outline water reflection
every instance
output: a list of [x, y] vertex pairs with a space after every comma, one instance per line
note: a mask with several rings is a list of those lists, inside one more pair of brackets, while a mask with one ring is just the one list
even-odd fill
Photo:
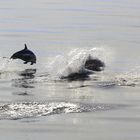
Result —
[[35, 74], [37, 70], [35, 69], [26, 69], [19, 74], [19, 75], [25, 77], [23, 78], [27, 78], [31, 79], [35, 77], [35, 75], [33, 74]]
[[20, 78], [11, 80], [13, 81], [13, 82], [12, 86], [22, 88], [34, 88], [33, 83], [35, 83], [34, 78], [35, 78], [35, 74], [37, 70], [35, 69], [25, 69], [25, 70], [19, 73]]
[[24, 92], [14, 92], [13, 95], [17, 95], [24, 96], [29, 96], [29, 93], [26, 91], [22, 91]]

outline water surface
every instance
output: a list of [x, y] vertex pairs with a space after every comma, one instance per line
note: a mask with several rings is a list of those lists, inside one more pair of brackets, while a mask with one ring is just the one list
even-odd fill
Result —
[[[64, 0], [26, 0], [22, 1], [14, 0], [0, 0], [0, 42], [1, 44], [0, 59], [0, 139], [7, 140], [24, 139], [32, 139], [36, 140], [41, 139], [64, 139], [113, 140], [140, 140], [139, 132], [140, 128], [139, 122], [140, 115], [139, 110], [140, 102], [139, 98], [140, 82], [140, 72], [139, 68], [140, 60], [139, 54], [140, 18], [140, 2], [137, 0], [105, 0], [101, 1], [97, 0], [70, 0], [72, 1]], [[104, 72], [94, 73], [88, 80], [80, 81], [72, 81], [62, 80], [60, 76], [66, 76], [71, 73], [80, 70], [87, 56], [93, 56], [105, 62], [106, 66]], [[8, 59], [13, 53], [23, 48], [26, 42], [28, 46], [37, 56], [37, 64], [32, 66], [30, 65], [24, 65], [22, 61], [18, 60], [13, 61]]]

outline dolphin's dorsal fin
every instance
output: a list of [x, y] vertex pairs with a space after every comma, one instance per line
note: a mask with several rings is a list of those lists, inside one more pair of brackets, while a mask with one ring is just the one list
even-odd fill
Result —
[[24, 44], [25, 46], [24, 50], [27, 50], [28, 49], [26, 44]]

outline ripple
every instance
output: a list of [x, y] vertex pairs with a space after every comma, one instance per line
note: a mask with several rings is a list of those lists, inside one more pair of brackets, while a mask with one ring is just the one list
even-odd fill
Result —
[[8, 119], [15, 120], [19, 119], [28, 118], [44, 116], [59, 114], [77, 113], [88, 112], [103, 111], [107, 110], [114, 109], [120, 106], [121, 105], [117, 105], [101, 104], [92, 104], [94, 105], [88, 104], [71, 103], [67, 102], [52, 102], [48, 103], [30, 102], [22, 102], [18, 103], [1, 104], [0, 107], [0, 119]]

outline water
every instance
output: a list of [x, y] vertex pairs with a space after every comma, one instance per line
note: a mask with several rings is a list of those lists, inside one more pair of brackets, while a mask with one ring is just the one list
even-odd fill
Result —
[[[64, 0], [27, 0], [22, 1], [14, 0], [0, 0], [0, 42], [1, 44], [0, 59], [0, 139], [9, 140], [22, 139], [20, 140], [31, 139], [37, 140], [40, 139], [68, 139], [109, 140], [139, 140], [140, 136], [139, 132], [140, 128], [139, 124], [140, 118], [140, 102], [139, 98], [140, 84], [140, 59], [139, 55], [140, 15], [140, 2], [137, 0], [105, 0], [101, 1], [97, 0], [70, 0], [72, 1]], [[104, 71], [95, 73], [91, 75], [89, 80], [79, 81], [69, 81], [59, 78], [68, 75], [74, 72], [81, 70], [86, 58], [91, 55], [102, 60], [106, 66]], [[13, 53], [24, 48], [25, 42], [37, 57], [37, 64], [32, 66], [28, 64], [24, 65], [22, 61], [18, 60], [13, 61], [8, 59]]]

